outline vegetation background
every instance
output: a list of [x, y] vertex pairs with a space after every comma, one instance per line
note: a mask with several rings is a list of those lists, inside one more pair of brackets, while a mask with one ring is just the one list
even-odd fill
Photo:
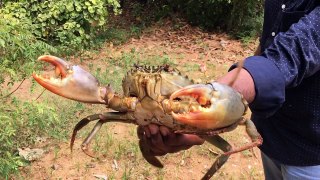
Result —
[[[244, 45], [257, 38], [262, 27], [263, 7], [263, 0], [142, 0], [138, 1], [132, 0], [123, 1], [113, 0], [18, 0], [14, 1], [2, 0], [0, 4], [0, 131], [0, 178], [9, 179], [20, 173], [21, 168], [30, 165], [29, 161], [22, 159], [18, 154], [18, 148], [25, 147], [31, 147], [38, 141], [39, 137], [46, 137], [59, 141], [66, 141], [69, 137], [70, 132], [77, 119], [73, 121], [66, 121], [66, 119], [73, 119], [77, 114], [90, 111], [90, 107], [74, 102], [61, 102], [61, 99], [36, 101], [27, 97], [17, 97], [12, 94], [13, 86], [27, 80], [31, 81], [28, 91], [32, 93], [41, 91], [30, 78], [32, 72], [43, 70], [43, 65], [36, 63], [37, 57], [44, 54], [50, 54], [64, 58], [79, 57], [80, 61], [85, 61], [90, 58], [85, 58], [88, 51], [92, 53], [98, 52], [106, 42], [111, 43], [115, 46], [125, 43], [132, 38], [138, 38], [145, 29], [165, 19], [170, 19], [174, 27], [179, 28], [181, 20], [199, 28], [204, 32], [226, 33], [232, 38], [241, 40]], [[154, 60], [160, 63], [170, 63], [174, 65], [168, 56], [156, 56], [145, 61], [139, 59], [134, 49], [129, 53], [123, 54], [117, 59], [112, 61], [113, 65], [125, 67], [123, 71], [129, 68], [132, 62], [138, 61], [153, 64]], [[113, 83], [116, 89], [121, 92], [120, 83], [122, 79], [107, 78], [101, 68], [95, 68], [93, 64], [88, 63], [88, 68], [104, 83]], [[123, 73], [113, 72], [113, 77]]]

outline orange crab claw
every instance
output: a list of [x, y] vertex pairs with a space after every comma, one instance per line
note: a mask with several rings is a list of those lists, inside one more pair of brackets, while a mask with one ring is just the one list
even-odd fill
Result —
[[225, 127], [230, 125], [236, 122], [244, 113], [246, 109], [245, 105], [242, 102], [242, 96], [237, 92], [228, 86], [217, 83], [210, 84], [200, 84], [187, 86], [173, 93], [170, 97], [170, 101], [173, 101], [178, 98], [179, 99], [184, 100], [184, 97], [191, 97], [197, 101], [201, 107], [199, 108], [192, 108], [187, 112], [180, 113], [176, 113], [172, 112], [172, 116], [178, 121], [182, 123], [202, 129], [216, 129]]
[[91, 103], [105, 103], [103, 98], [105, 93], [105, 88], [99, 86], [98, 80], [92, 75], [80, 67], [75, 65], [73, 66], [68, 63], [62, 59], [54, 56], [47, 55], [43, 56], [39, 56], [38, 60], [47, 62], [55, 66], [55, 77], [51, 76], [52, 77], [47, 77], [43, 76], [33, 73], [33, 78], [41, 85], [45, 88], [54, 93], [64, 97], [70, 99], [82, 102]]

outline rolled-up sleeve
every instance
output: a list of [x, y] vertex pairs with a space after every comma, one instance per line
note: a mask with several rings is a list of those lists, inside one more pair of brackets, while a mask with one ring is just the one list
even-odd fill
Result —
[[320, 7], [317, 7], [307, 15], [303, 17], [296, 23], [291, 26], [288, 31], [279, 33], [274, 39], [273, 43], [263, 52], [261, 56], [254, 56], [250, 57], [245, 60], [244, 67], [251, 75], [254, 81], [256, 94], [254, 101], [250, 105], [250, 107], [255, 116], [268, 117], [274, 114], [281, 106], [285, 100], [285, 89], [295, 87], [301, 83], [303, 79], [311, 76], [320, 70]]

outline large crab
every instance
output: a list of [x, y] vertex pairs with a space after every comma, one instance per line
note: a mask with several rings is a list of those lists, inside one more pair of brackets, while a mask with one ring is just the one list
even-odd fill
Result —
[[[194, 84], [193, 81], [182, 75], [176, 70], [171, 68], [167, 65], [154, 67], [150, 67], [135, 65], [126, 75], [123, 79], [122, 83], [124, 95], [122, 96], [115, 93], [110, 86], [101, 86], [95, 77], [77, 65], [71, 65], [65, 61], [55, 56], [46, 55], [39, 57], [39, 60], [50, 63], [55, 66], [55, 77], [45, 77], [34, 73], [33, 76], [36, 81], [45, 88], [54, 93], [67, 98], [81, 102], [103, 104], [118, 112], [108, 112], [91, 115], [81, 120], [75, 127], [71, 139], [71, 149], [72, 149], [77, 132], [91, 121], [98, 120], [94, 128], [81, 145], [82, 150], [89, 156], [94, 156], [88, 147], [90, 142], [104, 123], [113, 121], [145, 125], [152, 123], [165, 126], [178, 133], [186, 133], [197, 134], [210, 143], [225, 152], [221, 153], [202, 179], [210, 179], [215, 172], [226, 162], [230, 154], [248, 149], [261, 144], [262, 140], [253, 123], [243, 117], [247, 109], [247, 104], [241, 95], [230, 87], [216, 82], [205, 84]], [[244, 124], [247, 126], [246, 130], [252, 142], [243, 147], [234, 148], [227, 142], [217, 134], [232, 130], [240, 124]], [[151, 155], [147, 145], [141, 139], [139, 144], [143, 157], [151, 164], [157, 167], [163, 167], [160, 161], [155, 157]]]

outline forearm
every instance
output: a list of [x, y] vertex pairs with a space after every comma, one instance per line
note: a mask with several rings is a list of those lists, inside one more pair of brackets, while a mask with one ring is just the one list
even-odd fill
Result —
[[[252, 77], [249, 72], [245, 69], [241, 68], [240, 72], [238, 72], [238, 69], [234, 69], [229, 72], [224, 76], [218, 79], [217, 82], [228, 85], [230, 85], [232, 81], [233, 82], [232, 87], [233, 88], [242, 94], [249, 104], [250, 103], [254, 100], [256, 94], [255, 89], [254, 82]], [[261, 54], [261, 48], [260, 44], [259, 44], [255, 51], [254, 55], [257, 56]]]
[[275, 64], [271, 61], [262, 56], [253, 56], [245, 59], [242, 68], [238, 74], [238, 70], [237, 64], [232, 66], [227, 74], [218, 80], [219, 83], [226, 84], [230, 86], [230, 82], [234, 80], [235, 76], [237, 78], [231, 86], [233, 88], [242, 94], [243, 94], [244, 98], [249, 102], [249, 106], [252, 112], [257, 116], [264, 118], [268, 117], [275, 113], [281, 106], [284, 101], [285, 97], [285, 82], [283, 77], [280, 71]]
[[217, 82], [228, 85], [230, 85], [230, 82], [234, 80], [236, 77], [236, 79], [233, 84], [232, 87], [233, 88], [242, 94], [247, 101], [249, 103], [250, 103], [254, 100], [255, 96], [255, 89], [254, 82], [252, 77], [247, 70], [243, 69], [241, 69], [239, 73], [237, 67], [229, 72], [224, 76], [221, 78], [217, 80]]

